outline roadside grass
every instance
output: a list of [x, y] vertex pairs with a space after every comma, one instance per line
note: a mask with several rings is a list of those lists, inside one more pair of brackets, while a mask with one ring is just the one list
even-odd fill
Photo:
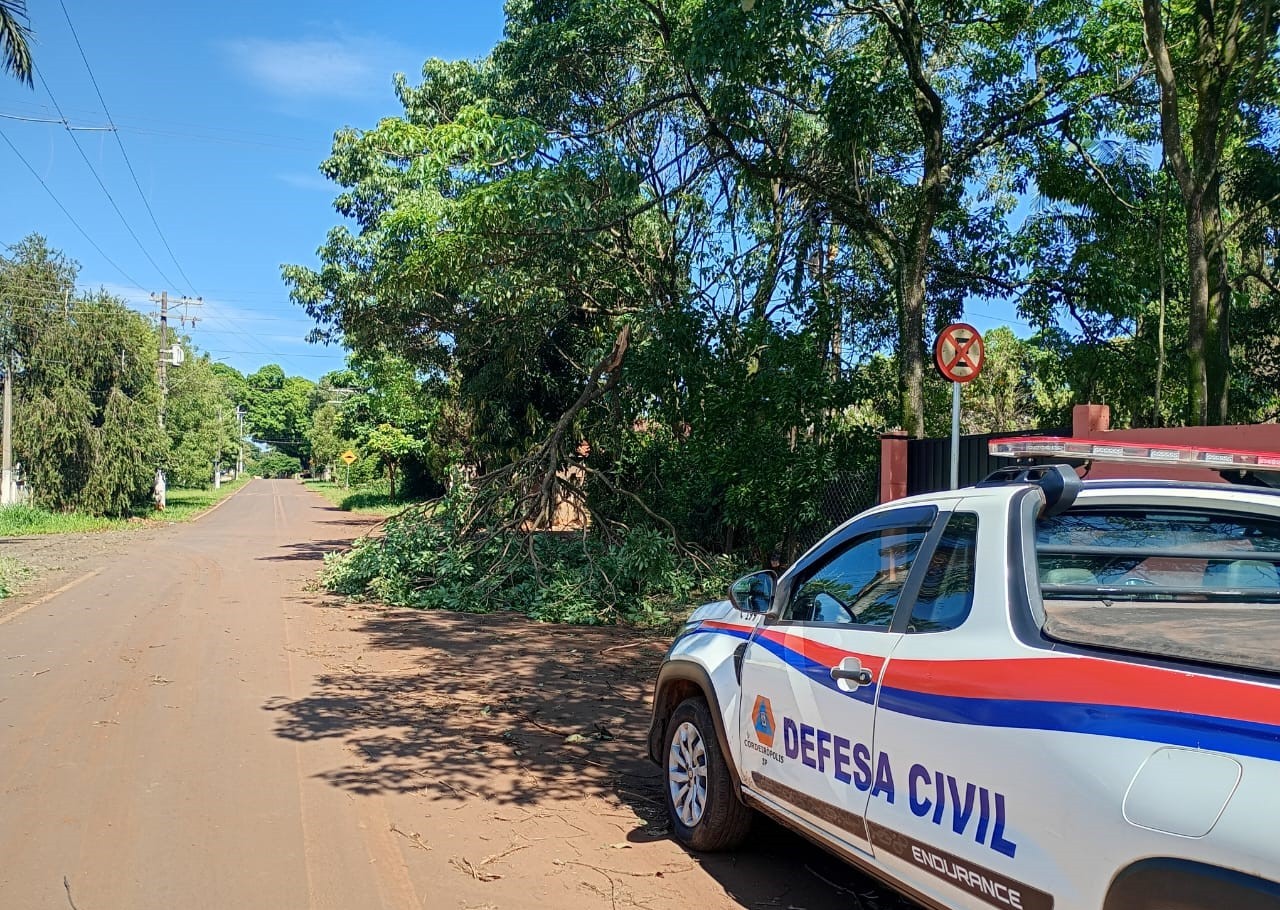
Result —
[[78, 513], [55, 513], [24, 504], [0, 505], [0, 536], [7, 537], [47, 534], [93, 532], [126, 525], [124, 520], [97, 517]]
[[354, 486], [349, 489], [338, 483], [316, 480], [303, 480], [305, 486], [323, 496], [341, 510], [361, 514], [380, 516], [390, 516], [421, 500], [409, 499], [391, 499], [386, 481]]
[[147, 517], [168, 522], [179, 522], [188, 521], [246, 485], [251, 478], [246, 474], [235, 480], [223, 483], [219, 489], [205, 489], [201, 490], [181, 489], [169, 490], [166, 497], [167, 507], [163, 513], [153, 513]]
[[141, 526], [152, 521], [168, 523], [184, 522], [192, 519], [245, 485], [251, 479], [246, 475], [237, 480], [226, 483], [218, 490], [170, 489], [167, 494], [167, 508], [163, 513], [152, 511], [130, 518], [105, 518], [76, 513], [52, 512], [25, 504], [0, 506], [0, 537], [13, 537], [54, 534], [95, 532]]
[[0, 600], [12, 596], [20, 583], [31, 574], [29, 569], [17, 560], [7, 557], [0, 557]]

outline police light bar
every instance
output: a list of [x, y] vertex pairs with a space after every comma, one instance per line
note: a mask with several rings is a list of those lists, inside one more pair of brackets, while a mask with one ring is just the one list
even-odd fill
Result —
[[992, 456], [1023, 459], [1038, 458], [1059, 458], [1106, 462], [1200, 468], [1215, 470], [1280, 471], [1280, 453], [1259, 451], [1145, 443], [1129, 441], [1104, 441], [1059, 437], [1011, 437], [990, 440], [989, 451]]

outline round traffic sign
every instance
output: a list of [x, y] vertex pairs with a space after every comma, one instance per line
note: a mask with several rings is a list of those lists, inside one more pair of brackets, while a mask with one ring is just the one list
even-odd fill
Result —
[[979, 375], [983, 365], [985, 352], [982, 336], [974, 327], [964, 323], [953, 323], [941, 332], [935, 345], [935, 362], [943, 377], [950, 381], [964, 383], [971, 381]]

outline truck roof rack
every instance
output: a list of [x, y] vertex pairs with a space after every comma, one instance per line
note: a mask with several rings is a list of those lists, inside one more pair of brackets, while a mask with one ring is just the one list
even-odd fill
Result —
[[986, 487], [1022, 483], [1034, 484], [1040, 488], [1045, 498], [1044, 515], [1051, 516], [1066, 511], [1074, 502], [1083, 487], [1083, 483], [1072, 466], [1065, 464], [1019, 465], [1002, 468], [994, 472], [975, 486]]

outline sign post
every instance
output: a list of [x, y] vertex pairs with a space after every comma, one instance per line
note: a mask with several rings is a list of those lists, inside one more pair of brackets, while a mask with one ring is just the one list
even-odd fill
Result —
[[980, 374], [984, 361], [985, 351], [982, 336], [976, 329], [966, 323], [953, 323], [940, 333], [935, 346], [935, 363], [943, 377], [952, 382], [952, 424], [950, 478], [950, 489], [957, 489], [959, 485], [959, 448], [962, 384], [972, 381]]
[[347, 467], [344, 488], [349, 489], [350, 465], [359, 458], [352, 450], [348, 449], [342, 453], [340, 457]]

